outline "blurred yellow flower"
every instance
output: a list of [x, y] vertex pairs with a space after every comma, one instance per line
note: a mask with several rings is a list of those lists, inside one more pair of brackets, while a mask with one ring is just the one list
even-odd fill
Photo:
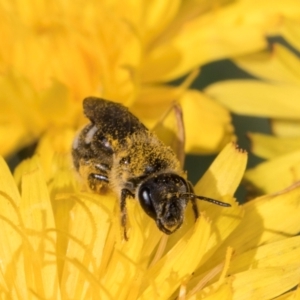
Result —
[[[185, 224], [180, 230], [168, 237], [158, 230], [154, 222], [142, 210], [136, 201], [128, 201], [128, 210], [130, 225], [128, 242], [123, 241], [119, 223], [118, 204], [114, 195], [101, 195], [79, 192], [70, 167], [69, 157], [64, 154], [64, 149], [54, 160], [52, 178], [46, 179], [43, 168], [45, 155], [22, 162], [16, 170], [14, 180], [3, 160], [0, 160], [0, 234], [2, 238], [0, 250], [1, 264], [1, 299], [171, 299], [265, 299], [272, 299], [299, 285], [300, 271], [299, 256], [300, 246], [298, 214], [294, 207], [299, 205], [300, 185], [280, 193], [263, 197], [241, 206], [236, 203], [233, 196], [245, 169], [247, 155], [229, 144], [220, 154], [203, 177], [195, 187], [197, 193], [222, 199], [232, 204], [232, 208], [222, 208], [206, 203], [201, 203], [201, 217], [194, 223], [191, 207], [187, 208]], [[296, 295], [299, 291], [292, 291], [289, 295]]]
[[[208, 88], [206, 92], [234, 112], [240, 114], [271, 118], [271, 125], [274, 136], [255, 133], [248, 134], [252, 144], [252, 153], [267, 160], [256, 167], [247, 171], [244, 178], [253, 184], [258, 191], [265, 193], [272, 193], [283, 189], [300, 180], [300, 103], [300, 62], [299, 55], [279, 44], [275, 43], [271, 50], [234, 59], [236, 64], [260, 80], [234, 80], [214, 84]], [[293, 47], [299, 51], [300, 26], [299, 17], [297, 20], [289, 19], [283, 19], [279, 32]]]
[[1, 97], [0, 132], [1, 154], [7, 155], [35, 141], [49, 130], [56, 129], [58, 135], [62, 128], [76, 128], [82, 123], [81, 102], [84, 97], [91, 95], [98, 96], [125, 103], [151, 128], [160, 116], [171, 104], [174, 100], [181, 102], [186, 120], [187, 135], [186, 150], [190, 152], [210, 153], [219, 150], [229, 141], [234, 139], [228, 111], [212, 101], [202, 93], [188, 90], [194, 75], [189, 76], [179, 87], [172, 87], [165, 83], [192, 72], [203, 64], [217, 59], [249, 53], [266, 47], [267, 42], [264, 37], [266, 30], [276, 31], [282, 20], [282, 16], [295, 16], [299, 12], [296, 1], [248, 1], [244, 0], [234, 1], [227, 0], [205, 1], [200, 0], [136, 1], [124, 2], [116, 0], [67, 2], [59, 1], [12, 1], [4, 0], [0, 5], [2, 47], [0, 51], [0, 77]]
[[300, 151], [300, 135], [294, 137], [270, 135], [255, 133], [251, 133], [249, 136], [252, 146], [252, 151], [254, 154], [267, 160], [267, 161], [260, 164], [254, 168], [248, 170], [245, 174], [245, 178], [249, 184], [251, 182], [251, 188], [259, 192], [269, 193], [273, 193], [285, 188], [300, 180], [300, 163], [299, 159]]

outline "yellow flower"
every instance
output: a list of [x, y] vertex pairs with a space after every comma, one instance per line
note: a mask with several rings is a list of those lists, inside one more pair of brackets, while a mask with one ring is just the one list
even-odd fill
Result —
[[286, 136], [277, 136], [255, 133], [248, 134], [252, 144], [252, 151], [254, 154], [266, 159], [268, 160], [260, 164], [254, 168], [249, 170], [245, 174], [245, 179], [255, 185], [255, 188], [266, 193], [272, 193], [285, 188], [296, 182], [300, 179], [300, 166], [299, 161], [300, 149], [299, 136], [292, 137]]
[[[201, 217], [195, 222], [190, 204], [187, 209], [184, 226], [170, 236], [165, 236], [134, 200], [128, 201], [129, 241], [124, 241], [120, 224], [118, 196], [109, 193], [102, 195], [83, 192], [73, 170], [70, 155], [71, 144], [76, 130], [84, 122], [81, 103], [84, 96], [93, 95], [123, 102], [150, 128], [162, 126], [157, 121], [176, 99], [182, 106], [186, 131], [186, 151], [194, 153], [210, 153], [222, 148], [227, 142], [234, 139], [229, 112], [221, 105], [211, 100], [210, 96], [218, 97], [214, 86], [203, 93], [189, 88], [202, 64], [221, 58], [249, 54], [266, 47], [265, 32], [277, 33], [283, 31], [291, 40], [299, 32], [285, 18], [299, 18], [300, 9], [297, 0], [275, 1], [212, 1], [133, 1], [125, 3], [115, 0], [72, 2], [27, 1], [4, 1], [0, 6], [2, 40], [0, 70], [1, 98], [0, 131], [1, 153], [6, 155], [39, 139], [35, 157], [21, 163], [12, 176], [4, 161], [0, 158], [0, 269], [0, 298], [8, 299], [248, 299], [299, 298], [299, 290], [290, 290], [299, 285], [300, 271], [299, 207], [300, 185], [296, 184], [285, 190], [258, 198], [244, 205], [238, 205], [233, 196], [245, 170], [247, 155], [232, 144], [227, 145], [195, 187], [196, 194], [227, 201], [233, 207], [223, 208], [206, 203], [199, 203]], [[298, 140], [291, 137], [299, 126], [299, 106], [294, 104], [298, 89], [298, 58], [278, 45], [274, 59], [266, 52], [256, 56], [245, 56], [236, 61], [258, 69], [264, 77], [281, 84], [276, 105], [272, 106], [272, 117], [280, 118], [273, 123], [279, 137], [266, 137], [252, 135], [257, 151], [263, 156], [280, 160], [278, 168], [260, 169], [251, 176], [251, 169], [245, 176], [262, 184], [261, 188], [268, 191], [285, 187], [298, 178]], [[177, 87], [167, 83], [182, 76], [186, 76]], [[245, 83], [243, 93], [250, 97], [252, 85]], [[289, 152], [276, 146], [279, 141], [291, 148]], [[173, 118], [161, 121], [173, 130]], [[259, 83], [259, 92], [266, 97], [265, 86]], [[280, 72], [269, 72], [275, 66], [281, 65]], [[262, 114], [268, 109], [262, 105], [258, 110]], [[284, 175], [281, 186], [275, 180]], [[291, 97], [282, 103], [282, 95]], [[274, 175], [273, 181], [264, 180]]]
[[[207, 93], [236, 113], [240, 114], [271, 118], [273, 135], [253, 133], [249, 134], [252, 145], [253, 154], [268, 160], [245, 173], [245, 179], [253, 184], [255, 188], [266, 193], [272, 193], [285, 188], [300, 180], [300, 137], [299, 133], [300, 125], [300, 107], [299, 103], [300, 93], [300, 61], [298, 55], [280, 44], [274, 44], [271, 51], [266, 50], [260, 53], [237, 58], [234, 62], [240, 67], [261, 80], [242, 80], [217, 83], [207, 89]], [[279, 32], [295, 49], [300, 49], [299, 41], [300, 35], [300, 25], [299, 20], [283, 19]]]
[[[59, 133], [62, 128], [71, 127], [76, 128], [84, 122], [81, 113], [81, 102], [84, 97], [94, 95], [125, 103], [144, 121], [147, 126], [152, 127], [163, 112], [175, 99], [182, 104], [186, 122], [187, 134], [186, 151], [208, 153], [218, 151], [229, 141], [234, 139], [229, 113], [202, 93], [188, 90], [194, 75], [193, 71], [208, 62], [219, 59], [253, 52], [266, 47], [265, 30], [275, 30], [282, 20], [282, 16], [296, 16], [299, 11], [297, 1], [260, 1], [254, 4], [246, 0], [232, 1], [225, 0], [209, 1], [188, 0], [148, 1], [133, 1], [125, 3], [115, 0], [72, 2], [27, 1], [25, 6], [22, 0], [12, 1], [5, 0], [0, 6], [2, 47], [1, 48], [0, 76], [1, 98], [0, 133], [1, 153], [6, 156], [35, 141], [43, 134], [54, 128]], [[165, 83], [175, 79], [193, 72], [179, 88], [170, 86]]]
[[[296, 207], [299, 203], [300, 185], [280, 193], [263, 197], [239, 207], [233, 196], [245, 169], [247, 155], [229, 144], [220, 154], [203, 177], [195, 187], [197, 193], [225, 200], [232, 204], [232, 208], [222, 208], [206, 203], [201, 203], [201, 217], [194, 223], [190, 206], [187, 210], [185, 224], [180, 230], [168, 237], [158, 230], [154, 222], [142, 210], [136, 201], [128, 201], [128, 214], [130, 225], [128, 242], [122, 240], [118, 214], [118, 202], [115, 195], [102, 195], [79, 192], [70, 167], [69, 156], [58, 154], [52, 165], [54, 172], [46, 182], [43, 166], [43, 154], [21, 163], [16, 171], [14, 180], [3, 160], [0, 160], [0, 214], [1, 298], [6, 299], [132, 299], [204, 299], [269, 299], [277, 297], [299, 284], [300, 268], [299, 260], [300, 238], [296, 236], [300, 229]], [[292, 291], [289, 295], [296, 295], [299, 291]]]

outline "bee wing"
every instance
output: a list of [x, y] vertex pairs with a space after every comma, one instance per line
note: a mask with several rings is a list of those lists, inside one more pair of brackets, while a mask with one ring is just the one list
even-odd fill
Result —
[[83, 100], [83, 107], [85, 115], [105, 134], [109, 134], [112, 138], [117, 140], [121, 140], [127, 137], [127, 136], [136, 132], [146, 131], [148, 130], [139, 120], [139, 119], [129, 112], [128, 109], [119, 103], [117, 103], [103, 99], [94, 97], [88, 97]]
[[168, 110], [162, 117], [160, 121], [154, 126], [153, 130], [160, 140], [162, 140], [164, 143], [172, 148], [181, 164], [183, 167], [185, 156], [184, 148], [185, 144], [185, 131], [184, 126], [183, 115], [181, 107], [178, 103], [174, 102]]

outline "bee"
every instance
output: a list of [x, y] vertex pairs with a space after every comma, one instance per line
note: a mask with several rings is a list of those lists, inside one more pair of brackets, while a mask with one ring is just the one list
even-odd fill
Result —
[[98, 193], [103, 193], [109, 189], [113, 191], [118, 195], [121, 215], [121, 225], [124, 231], [124, 239], [128, 240], [126, 228], [127, 219], [126, 208], [126, 202], [128, 198], [136, 198], [147, 215], [154, 219], [158, 228], [167, 235], [171, 234], [180, 228], [183, 223], [186, 206], [190, 200], [196, 220], [199, 216], [196, 199], [208, 201], [218, 205], [228, 207], [230, 204], [194, 194], [193, 186], [187, 179], [186, 172], [181, 168], [180, 163], [172, 149], [159, 140], [155, 134], [147, 129], [127, 108], [120, 104], [110, 101], [94, 97], [88, 97], [83, 100], [83, 110], [90, 123], [85, 126], [74, 140], [72, 152], [74, 166], [83, 179], [87, 182], [89, 189]]

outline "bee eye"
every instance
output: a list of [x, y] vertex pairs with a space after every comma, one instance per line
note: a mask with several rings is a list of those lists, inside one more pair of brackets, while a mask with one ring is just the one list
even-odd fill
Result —
[[147, 214], [151, 217], [155, 219], [156, 217], [156, 212], [153, 205], [151, 196], [150, 189], [146, 187], [143, 187], [139, 192], [139, 200], [142, 207]]

